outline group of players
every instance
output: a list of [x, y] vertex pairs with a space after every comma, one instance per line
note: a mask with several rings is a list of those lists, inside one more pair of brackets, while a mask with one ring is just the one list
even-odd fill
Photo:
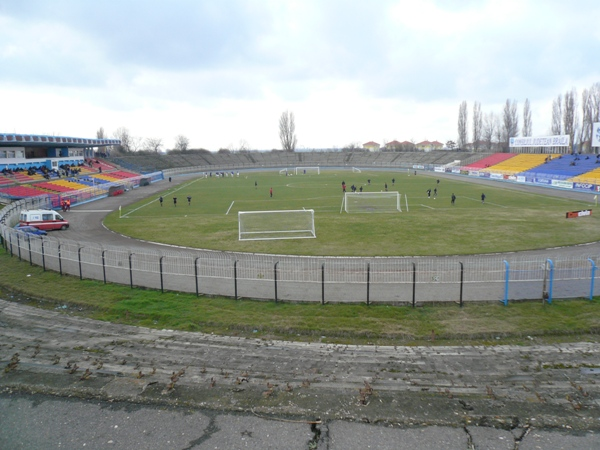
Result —
[[[426, 190], [427, 198], [431, 198], [433, 192], [433, 198], [437, 199], [438, 190], [437, 187], [440, 183], [440, 179], [436, 179], [436, 186], [433, 190], [430, 188]], [[457, 197], [453, 192], [451, 195], [451, 205], [455, 205]], [[481, 204], [485, 203], [486, 196], [484, 192], [481, 195]], [[356, 187], [353, 183], [350, 189], [353, 193], [358, 192]], [[346, 185], [345, 181], [342, 181], [342, 190], [344, 194], [346, 191]], [[384, 184], [384, 189], [387, 193], [388, 189], [388, 184], [386, 181]], [[358, 189], [359, 192], [363, 192], [362, 184]], [[371, 181], [369, 178], [367, 181], [367, 185], [371, 186]], [[392, 186], [396, 185], [395, 184], [395, 178], [392, 178]]]

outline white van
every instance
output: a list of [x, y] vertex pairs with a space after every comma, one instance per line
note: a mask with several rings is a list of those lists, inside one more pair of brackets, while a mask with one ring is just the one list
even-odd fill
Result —
[[24, 210], [20, 212], [19, 223], [21, 225], [30, 225], [42, 230], [58, 230], [56, 229], [64, 230], [69, 228], [69, 224], [58, 212], [51, 210]]

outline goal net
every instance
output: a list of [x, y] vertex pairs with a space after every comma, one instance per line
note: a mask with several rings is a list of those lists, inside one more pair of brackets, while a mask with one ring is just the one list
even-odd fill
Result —
[[344, 202], [344, 210], [348, 213], [385, 213], [402, 212], [400, 202], [401, 194], [395, 191], [393, 192], [359, 192], [355, 193], [349, 192], [345, 193]]
[[295, 174], [298, 175], [311, 174], [315, 174], [319, 175], [320, 173], [320, 168], [318, 167], [296, 167], [295, 170]]
[[242, 211], [238, 212], [239, 233], [239, 240], [264, 240], [285, 239], [316, 238], [314, 222], [314, 210], [281, 210], [277, 211]]

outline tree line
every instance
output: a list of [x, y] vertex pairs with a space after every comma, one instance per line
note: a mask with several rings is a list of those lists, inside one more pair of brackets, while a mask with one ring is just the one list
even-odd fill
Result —
[[[485, 114], [481, 108], [481, 102], [473, 102], [471, 126], [469, 127], [468, 106], [466, 101], [460, 102], [458, 116], [458, 137], [457, 144], [458, 148], [465, 149], [470, 146], [473, 151], [490, 151], [497, 149], [508, 151], [510, 138], [521, 136], [526, 137], [531, 136], [532, 130], [531, 105], [529, 99], [525, 100], [522, 111], [522, 118], [519, 117], [517, 100], [506, 99], [502, 113], [489, 112]], [[596, 82], [589, 88], [583, 90], [580, 101], [578, 101], [577, 89], [573, 88], [564, 94], [560, 94], [553, 100], [551, 124], [548, 129], [550, 135], [570, 135], [569, 151], [573, 151], [575, 146], [582, 152], [590, 152], [593, 124], [600, 121], [600, 83]], [[469, 141], [469, 128], [471, 132]]]
[[[120, 145], [112, 147], [112, 150], [125, 153], [145, 151], [157, 153], [163, 148], [163, 140], [160, 138], [144, 138], [133, 136], [126, 127], [119, 127], [113, 132], [112, 137], [121, 141]], [[286, 111], [281, 114], [279, 122], [279, 137], [283, 151], [295, 151], [297, 143], [297, 137], [295, 131], [295, 118], [293, 112]], [[190, 142], [188, 138], [184, 135], [179, 135], [175, 137], [173, 149], [171, 150], [183, 152], [188, 150]], [[241, 140], [239, 149], [227, 148], [222, 148], [218, 151], [225, 152], [233, 150], [246, 151], [251, 149], [250, 145], [244, 140]], [[102, 126], [96, 132], [97, 139], [106, 139], [109, 137]]]

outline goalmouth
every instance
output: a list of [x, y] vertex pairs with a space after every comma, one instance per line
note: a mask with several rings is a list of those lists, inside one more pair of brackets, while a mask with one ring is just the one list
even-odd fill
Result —
[[296, 167], [295, 170], [295, 175], [302, 175], [315, 174], [319, 175], [320, 173], [320, 168], [318, 167]]
[[402, 212], [401, 205], [401, 194], [395, 190], [391, 192], [346, 192], [344, 198], [344, 209], [346, 213], [389, 213]]
[[316, 238], [314, 219], [314, 210], [289, 210], [267, 211], [238, 211], [239, 236], [239, 240], [266, 240]]

